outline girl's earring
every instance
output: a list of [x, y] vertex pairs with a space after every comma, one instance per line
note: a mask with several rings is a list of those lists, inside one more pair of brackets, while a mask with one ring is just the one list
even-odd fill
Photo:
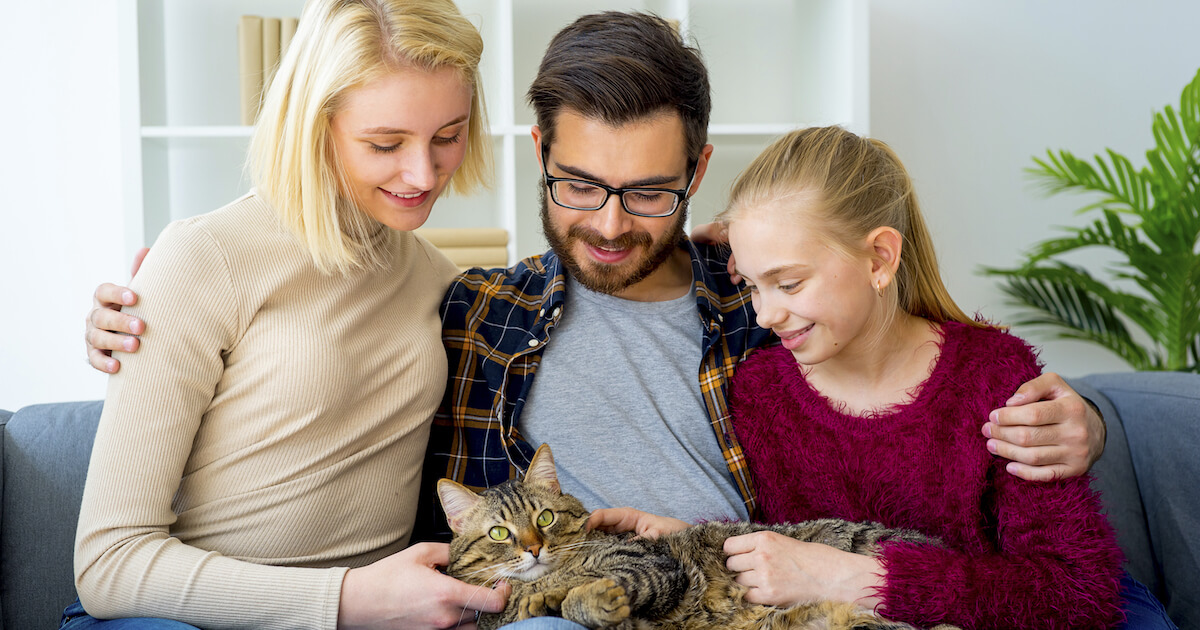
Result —
[[876, 289], [878, 296], [882, 298], [883, 296], [883, 291], [880, 280], [876, 279]]

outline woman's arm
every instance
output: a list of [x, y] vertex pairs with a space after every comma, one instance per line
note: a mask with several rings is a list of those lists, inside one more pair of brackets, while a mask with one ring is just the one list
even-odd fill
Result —
[[136, 314], [148, 321], [145, 350], [126, 358], [123, 370], [111, 379], [89, 469], [77, 533], [75, 567], [77, 588], [86, 611], [97, 617], [151, 616], [178, 619], [206, 627], [333, 627], [336, 623], [341, 582], [346, 569], [312, 569], [267, 566], [238, 560], [190, 546], [170, 535], [177, 517], [173, 502], [193, 452], [193, 442], [224, 369], [222, 354], [236, 343], [241, 327], [238, 298], [220, 249], [206, 232], [190, 224], [178, 224], [164, 232], [133, 285], [141, 297]]

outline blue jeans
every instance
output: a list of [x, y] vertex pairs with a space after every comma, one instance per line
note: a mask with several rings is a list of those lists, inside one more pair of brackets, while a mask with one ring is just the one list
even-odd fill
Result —
[[[97, 620], [86, 613], [78, 599], [77, 600], [65, 609], [59, 626], [61, 630], [197, 630], [195, 627], [181, 622], [163, 619], [149, 618], [131, 618], [108, 620]], [[507, 630], [584, 630], [583, 626], [560, 618], [542, 617], [513, 623], [502, 627]]]
[[1125, 572], [1122, 577], [1120, 594], [1123, 602], [1123, 609], [1126, 614], [1126, 621], [1118, 630], [1178, 630], [1177, 626], [1168, 616], [1163, 605], [1159, 601], [1144, 585], [1134, 579], [1129, 573]]
[[59, 625], [60, 630], [194, 630], [198, 630], [195, 626], [172, 620], [153, 618], [125, 618], [109, 620], [99, 620], [88, 615], [84, 610], [78, 599], [65, 609]]
[[[1121, 595], [1127, 619], [1119, 630], [1178, 630], [1177, 626], [1168, 618], [1164, 607], [1148, 589], [1125, 572], [1121, 580]], [[150, 618], [138, 618], [107, 620], [97, 620], [86, 614], [78, 599], [64, 610], [59, 630], [84, 630], [88, 629], [105, 630], [195, 630], [194, 626], [175, 621]], [[544, 617], [525, 620], [504, 626], [503, 630], [580, 630], [584, 627], [557, 617]]]
[[557, 617], [538, 617], [516, 622], [503, 626], [498, 630], [584, 630], [585, 627], [576, 623]]

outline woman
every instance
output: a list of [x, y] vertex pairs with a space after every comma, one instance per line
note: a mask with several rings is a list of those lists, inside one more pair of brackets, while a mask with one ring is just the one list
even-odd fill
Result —
[[450, 0], [314, 0], [305, 6], [298, 31], [265, 98], [249, 149], [254, 191], [216, 212], [171, 224], [160, 237], [135, 279], [152, 342], [111, 379], [91, 461], [76, 540], [75, 573], [80, 600], [65, 611], [63, 627], [321, 627], [448, 627], [473, 620], [476, 610], [501, 611], [509, 590], [478, 591], [435, 570], [448, 559], [444, 544], [408, 547], [429, 423], [442, 395], [446, 374], [437, 307], [456, 269], [441, 253], [409, 231], [421, 226], [447, 186], [464, 193], [484, 182], [490, 157], [478, 70], [483, 40]]

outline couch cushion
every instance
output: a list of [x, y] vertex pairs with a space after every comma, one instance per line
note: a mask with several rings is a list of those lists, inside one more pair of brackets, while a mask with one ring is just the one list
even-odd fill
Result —
[[73, 582], [73, 544], [84, 482], [102, 402], [85, 402], [27, 406], [10, 417], [3, 433], [3, 496], [0, 502], [0, 598], [5, 628], [55, 628], [62, 610], [76, 597]]
[[1163, 590], [1160, 595], [1172, 619], [1182, 628], [1200, 628], [1200, 528], [1200, 453], [1200, 374], [1166, 373], [1096, 374], [1086, 379], [1110, 400], [1122, 418], [1146, 516], [1150, 542], [1160, 566]]

